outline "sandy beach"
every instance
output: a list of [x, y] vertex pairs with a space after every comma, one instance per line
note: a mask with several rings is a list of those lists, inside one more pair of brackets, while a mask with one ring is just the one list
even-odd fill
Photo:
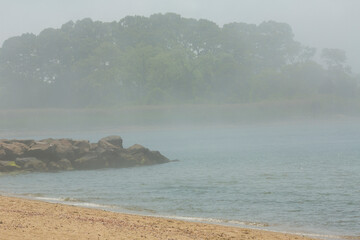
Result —
[[19, 198], [0, 196], [0, 238], [5, 240], [10, 239], [244, 239], [283, 240], [308, 240], [312, 238], [301, 236], [257, 230], [209, 224], [197, 223], [161, 218], [125, 214], [112, 212], [96, 209], [85, 208], [61, 204], [44, 202]]

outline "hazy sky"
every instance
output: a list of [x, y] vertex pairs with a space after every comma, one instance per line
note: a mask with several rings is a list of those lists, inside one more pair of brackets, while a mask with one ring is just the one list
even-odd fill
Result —
[[155, 13], [175, 12], [185, 17], [210, 19], [220, 25], [231, 22], [261, 23], [262, 21], [273, 20], [280, 22], [286, 22], [292, 26], [296, 39], [306, 45], [321, 48], [340, 48], [346, 50], [348, 57], [348, 61], [355, 72], [360, 72], [360, 0], [0, 0], [0, 45], [8, 38], [28, 32], [37, 34], [45, 28], [50, 27], [57, 28], [66, 22], [90, 17], [94, 20], [109, 21], [117, 21], [128, 15], [139, 15], [148, 16]]

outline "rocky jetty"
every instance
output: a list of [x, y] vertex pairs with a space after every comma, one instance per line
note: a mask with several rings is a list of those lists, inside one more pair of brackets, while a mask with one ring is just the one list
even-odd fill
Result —
[[96, 144], [85, 140], [59, 139], [44, 139], [39, 141], [31, 140], [14, 140], [0, 139], [0, 172], [29, 171], [53, 171], [78, 170], [85, 170], [105, 168], [115, 168], [141, 166], [165, 163], [170, 162], [170, 160], [157, 151], [152, 151], [142, 146], [137, 144], [127, 148], [123, 148], [123, 141], [121, 137], [117, 136], [109, 136], [99, 140]]

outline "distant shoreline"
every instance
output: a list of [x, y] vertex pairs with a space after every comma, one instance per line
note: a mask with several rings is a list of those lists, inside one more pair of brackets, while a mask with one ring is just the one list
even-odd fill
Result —
[[309, 240], [314, 238], [297, 235], [260, 230], [225, 226], [220, 225], [191, 222], [162, 218], [111, 212], [103, 210], [91, 208], [87, 208], [20, 198], [0, 196], [0, 236], [10, 239], [44, 239], [48, 238], [59, 239], [147, 239], [254, 239], [273, 240], [277, 239], [282, 240], [288, 239]]
[[108, 132], [119, 130], [123, 131], [167, 129], [175, 127], [204, 127], [233, 126], [259, 124], [267, 124], [295, 122], [344, 121], [360, 120], [360, 106], [350, 112], [342, 112], [328, 110], [322, 113], [311, 100], [307, 101], [302, 101], [286, 101], [256, 103], [236, 104], [200, 104], [178, 105], [143, 105], [125, 106], [114, 108], [92, 108], [70, 109], [58, 108], [16, 109], [0, 109], [0, 132], [3, 137], [29, 136], [31, 138], [41, 133], [52, 134], [82, 132]]

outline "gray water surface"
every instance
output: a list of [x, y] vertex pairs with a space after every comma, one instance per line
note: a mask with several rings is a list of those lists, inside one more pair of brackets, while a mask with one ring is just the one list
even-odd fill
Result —
[[[340, 236], [345, 235], [360, 236], [360, 124], [353, 122], [319, 122], [317, 123], [305, 123], [254, 125], [231, 127], [174, 128], [150, 130], [131, 130], [108, 133], [122, 135], [126, 147], [138, 143], [155, 150], [158, 150], [171, 159], [180, 159], [178, 162], [146, 167], [53, 173], [34, 173], [11, 176], [0, 176], [0, 192], [8, 194], [27, 195], [45, 200], [66, 201], [71, 204], [89, 206], [108, 207], [115, 211], [130, 212], [147, 215], [174, 217], [182, 219], [251, 226], [274, 230]], [[62, 136], [48, 136], [52, 137], [69, 137], [77, 139], [88, 139], [94, 142], [107, 134], [91, 132]]]

